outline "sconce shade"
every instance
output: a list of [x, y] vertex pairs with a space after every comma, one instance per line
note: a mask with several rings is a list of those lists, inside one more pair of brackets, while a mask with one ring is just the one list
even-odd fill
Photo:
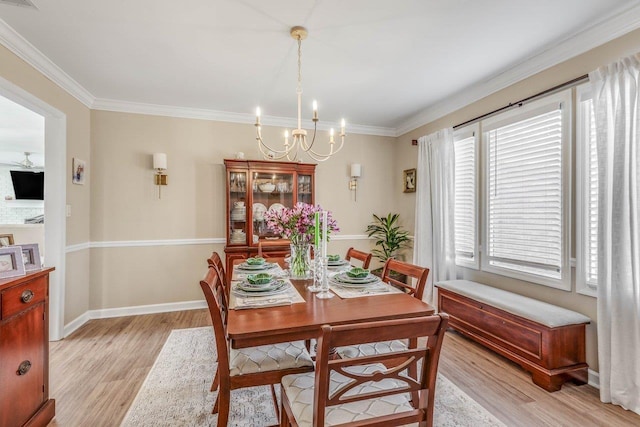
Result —
[[166, 170], [167, 168], [167, 157], [166, 153], [154, 153], [153, 156], [153, 168], [156, 169], [161, 169]]
[[353, 163], [355, 164], [351, 164], [351, 177], [357, 178], [361, 176], [361, 164], [357, 164]]

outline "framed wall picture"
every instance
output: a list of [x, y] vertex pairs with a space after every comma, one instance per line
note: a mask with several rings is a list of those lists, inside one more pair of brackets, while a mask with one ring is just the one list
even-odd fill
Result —
[[77, 158], [73, 158], [72, 165], [72, 184], [84, 185], [85, 181], [86, 162], [83, 160]]
[[26, 271], [38, 270], [42, 268], [38, 244], [23, 244], [19, 246], [22, 248], [23, 259], [25, 270]]
[[14, 245], [14, 239], [13, 234], [0, 234], [0, 247], [9, 246]]
[[7, 246], [5, 247], [0, 247], [0, 278], [6, 278], [25, 275], [25, 267], [23, 259], [22, 248], [19, 246]]
[[417, 183], [416, 180], [416, 170], [414, 167], [413, 169], [403, 170], [403, 183], [404, 193], [408, 193], [415, 192]]

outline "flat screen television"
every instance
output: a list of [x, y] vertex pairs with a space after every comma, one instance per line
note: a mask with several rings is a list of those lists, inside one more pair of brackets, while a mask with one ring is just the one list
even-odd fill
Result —
[[42, 171], [38, 172], [13, 170], [10, 171], [15, 194], [16, 200], [44, 200], [44, 172]]

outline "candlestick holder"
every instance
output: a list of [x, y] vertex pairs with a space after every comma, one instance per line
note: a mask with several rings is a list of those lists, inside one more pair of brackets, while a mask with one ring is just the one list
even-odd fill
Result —
[[322, 267], [321, 246], [323, 245], [319, 244], [314, 246], [314, 255], [312, 272], [313, 274], [313, 285], [308, 286], [307, 289], [311, 292], [319, 292], [322, 290], [323, 276], [324, 271]]
[[329, 281], [327, 271], [328, 261], [328, 257], [319, 256], [319, 265], [321, 273], [320, 275], [321, 283], [321, 290], [316, 295], [317, 298], [324, 299], [329, 299], [334, 297], [334, 294], [329, 291]]

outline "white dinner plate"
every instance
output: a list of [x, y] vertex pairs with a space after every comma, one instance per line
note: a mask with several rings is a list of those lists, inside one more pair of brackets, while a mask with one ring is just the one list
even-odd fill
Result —
[[286, 207], [282, 204], [278, 203], [273, 203], [269, 208], [270, 211], [276, 211], [278, 212], [285, 208]]
[[264, 215], [267, 211], [267, 209], [265, 205], [261, 203], [254, 203], [252, 207], [253, 215], [253, 219], [262, 221], [264, 219]]
[[247, 291], [242, 289], [236, 285], [232, 291], [235, 295], [243, 297], [248, 297], [267, 296], [276, 295], [282, 293], [287, 292], [290, 286], [288, 282], [283, 280], [277, 280], [278, 286], [268, 291]]
[[344, 288], [360, 288], [375, 287], [381, 285], [383, 282], [377, 280], [372, 282], [356, 283], [352, 283], [342, 282], [335, 279], [335, 277], [331, 279], [330, 278], [330, 283], [333, 285]]
[[277, 263], [270, 263], [266, 262], [262, 264], [257, 265], [253, 265], [247, 264], [246, 262], [238, 265], [235, 267], [239, 270], [243, 270], [249, 272], [255, 272], [263, 270], [269, 270], [277, 267]]
[[366, 277], [358, 278], [350, 277], [346, 272], [342, 272], [335, 275], [334, 280], [340, 283], [353, 284], [367, 284], [377, 282], [380, 280], [379, 277], [369, 273]]

